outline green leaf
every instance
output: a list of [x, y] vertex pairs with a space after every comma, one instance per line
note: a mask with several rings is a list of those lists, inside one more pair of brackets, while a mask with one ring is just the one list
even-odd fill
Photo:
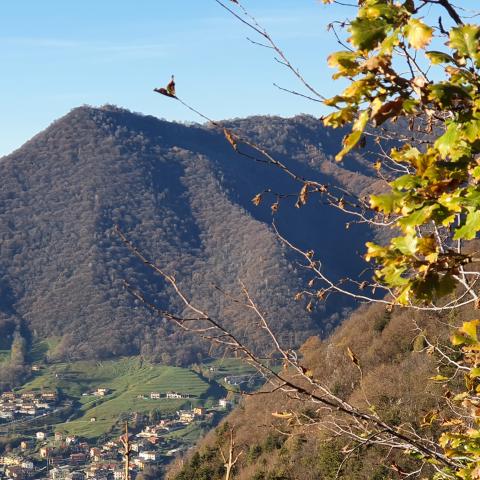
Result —
[[357, 18], [351, 22], [349, 30], [350, 30], [351, 36], [349, 40], [354, 46], [361, 50], [371, 50], [377, 46], [382, 41], [386, 38], [389, 27], [387, 21], [381, 18], [372, 19], [364, 18]]
[[477, 180], [480, 180], [480, 166], [478, 166], [474, 168], [471, 173], [473, 177]]
[[425, 53], [428, 59], [429, 59], [432, 64], [437, 65], [435, 64], [452, 63], [456, 63], [453, 57], [443, 52], [435, 51], [429, 51]]
[[479, 50], [480, 26], [476, 25], [468, 24], [453, 28], [450, 32], [450, 39], [449, 46], [453, 49], [455, 49], [460, 56], [470, 58], [476, 62], [480, 59]]
[[403, 276], [407, 271], [407, 267], [403, 266], [389, 265], [380, 270], [381, 275], [384, 279], [387, 285], [394, 287], [399, 287], [407, 285], [409, 283], [409, 279]]
[[346, 71], [360, 67], [357, 61], [357, 53], [348, 51], [340, 51], [331, 54], [328, 58], [328, 65], [331, 67], [337, 68], [342, 71]]
[[408, 231], [414, 227], [419, 226], [424, 224], [431, 219], [433, 213], [439, 208], [438, 204], [431, 204], [418, 209], [406, 216], [405, 216], [398, 221], [398, 223], [404, 231]]
[[339, 128], [352, 121], [355, 115], [356, 111], [355, 107], [346, 107], [325, 117], [323, 120], [324, 126], [329, 126], [335, 128]]
[[412, 235], [405, 235], [407, 236], [393, 238], [390, 243], [404, 255], [414, 256], [417, 250], [418, 240], [416, 236]]
[[455, 231], [454, 240], [464, 239], [465, 240], [471, 240], [475, 238], [477, 233], [480, 229], [480, 210], [471, 210], [467, 215], [464, 225]]
[[411, 190], [420, 186], [421, 184], [420, 179], [416, 176], [408, 174], [400, 177], [391, 183], [391, 185], [394, 189], [401, 190]]
[[370, 200], [370, 205], [372, 209], [384, 212], [384, 213], [389, 214], [395, 212], [400, 204], [402, 203], [405, 196], [405, 193], [394, 191], [390, 193], [378, 195], [371, 195]]
[[355, 131], [345, 137], [343, 141], [343, 149], [337, 154], [335, 158], [337, 161], [341, 161], [359, 142], [362, 135], [362, 131]]
[[437, 139], [435, 143], [435, 146], [439, 151], [443, 159], [444, 159], [448, 156], [450, 152], [461, 137], [461, 132], [458, 127], [455, 123], [451, 123], [444, 134]]

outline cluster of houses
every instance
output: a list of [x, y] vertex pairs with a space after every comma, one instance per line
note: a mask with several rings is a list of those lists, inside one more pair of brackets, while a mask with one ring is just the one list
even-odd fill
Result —
[[157, 392], [151, 392], [149, 397], [154, 400], [166, 398], [167, 399], [184, 399], [195, 398], [195, 396], [187, 393], [183, 393], [171, 391], [165, 393]]
[[252, 388], [259, 380], [259, 375], [232, 375], [230, 376], [224, 376], [223, 381], [228, 385], [233, 386], [237, 386], [246, 385]]
[[[50, 434], [45, 431], [38, 431], [31, 439], [22, 441], [18, 448], [0, 458], [0, 478], [18, 480], [125, 480], [125, 435], [117, 439], [107, 441], [100, 445], [92, 445], [73, 435], [66, 435], [61, 432]], [[180, 441], [167, 436], [173, 431], [184, 428], [192, 422], [212, 420], [214, 413], [202, 407], [195, 407], [188, 410], [179, 410], [173, 415], [165, 417], [155, 424], [146, 426], [138, 433], [129, 435], [130, 463], [129, 478], [134, 479], [137, 474], [148, 466], [161, 466], [180, 451], [188, 447]], [[220, 400], [219, 408], [226, 408], [229, 402]]]
[[54, 391], [45, 391], [41, 392], [26, 392], [22, 393], [10, 392], [3, 392], [0, 397], [0, 422], [5, 422], [17, 420], [23, 417], [33, 417], [42, 415], [52, 410], [58, 403], [58, 394]]

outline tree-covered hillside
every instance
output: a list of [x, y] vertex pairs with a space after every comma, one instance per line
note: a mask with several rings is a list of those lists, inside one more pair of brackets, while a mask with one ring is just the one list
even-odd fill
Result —
[[[234, 307], [214, 285], [233, 294], [238, 293], [240, 279], [266, 313], [274, 329], [288, 342], [299, 346], [310, 334], [326, 332], [339, 321], [349, 304], [343, 299], [330, 297], [325, 307], [308, 315], [304, 303], [293, 300], [302, 274], [270, 227], [274, 197], [267, 197], [260, 207], [253, 206], [251, 198], [268, 187], [275, 191], [296, 193], [296, 187], [281, 173], [266, 165], [237, 157], [218, 128], [171, 123], [108, 106], [99, 109], [87, 107], [76, 108], [0, 162], [0, 336], [3, 350], [9, 348], [16, 330], [29, 342], [39, 338], [58, 337], [50, 356], [60, 358], [99, 358], [139, 353], [164, 362], [185, 364], [209, 353], [210, 345], [182, 333], [166, 321], [152, 315], [124, 288], [124, 280], [146, 292], [159, 307], [174, 310], [179, 308], [178, 299], [154, 273], [130, 253], [113, 229], [116, 224], [147, 257], [175, 275], [181, 287], [203, 307], [257, 347], [268, 344], [250, 314], [240, 307]], [[229, 126], [243, 131], [300, 172], [325, 183], [339, 185], [360, 192], [374, 181], [365, 161], [357, 153], [340, 166], [330, 157], [337, 150], [342, 133], [327, 131], [315, 118], [303, 116], [291, 119], [256, 117], [228, 122]], [[275, 217], [280, 231], [303, 248], [314, 248], [323, 257], [323, 268], [335, 278], [357, 274], [364, 266], [361, 256], [367, 231], [356, 225], [346, 232], [344, 217], [326, 206], [308, 205], [299, 211], [283, 202]], [[301, 225], [310, 224], [309, 237]]]

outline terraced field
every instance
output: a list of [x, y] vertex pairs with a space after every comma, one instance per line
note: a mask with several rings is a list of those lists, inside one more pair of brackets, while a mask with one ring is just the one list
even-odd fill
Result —
[[[115, 429], [121, 415], [131, 412], [147, 412], [157, 409], [166, 413], [174, 411], [186, 404], [193, 404], [215, 395], [215, 388], [191, 370], [175, 367], [155, 365], [143, 361], [141, 357], [129, 357], [113, 361], [99, 362], [76, 362], [69, 364], [56, 364], [44, 370], [34, 379], [23, 386], [22, 390], [35, 390], [59, 388], [67, 395], [78, 399], [82, 405], [78, 417], [67, 422], [57, 425], [55, 429], [90, 438], [97, 437]], [[151, 391], [158, 392], [176, 391], [196, 396], [192, 399], [182, 400], [172, 400], [168, 399], [152, 400], [148, 398]], [[111, 389], [111, 393], [103, 398], [81, 395], [90, 392], [99, 387]]]
[[10, 350], [0, 350], [0, 362], [2, 362], [9, 359], [10, 357]]

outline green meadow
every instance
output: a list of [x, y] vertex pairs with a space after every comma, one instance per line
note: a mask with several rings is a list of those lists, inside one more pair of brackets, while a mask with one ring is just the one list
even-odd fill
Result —
[[[56, 425], [56, 430], [91, 438], [107, 434], [115, 429], [121, 416], [132, 412], [147, 413], [153, 410], [159, 410], [165, 413], [173, 412], [185, 405], [195, 404], [215, 394], [217, 389], [191, 370], [183, 368], [151, 364], [140, 357], [130, 357], [103, 362], [89, 361], [55, 364], [44, 368], [34, 379], [23, 386], [22, 391], [53, 389], [60, 389], [63, 394], [78, 400], [81, 406], [77, 416], [69, 421]], [[193, 395], [193, 399], [172, 400], [168, 399], [152, 400], [148, 398], [151, 392], [162, 392], [173, 391]], [[98, 388], [106, 388], [112, 391], [105, 398], [82, 394], [92, 392]]]

